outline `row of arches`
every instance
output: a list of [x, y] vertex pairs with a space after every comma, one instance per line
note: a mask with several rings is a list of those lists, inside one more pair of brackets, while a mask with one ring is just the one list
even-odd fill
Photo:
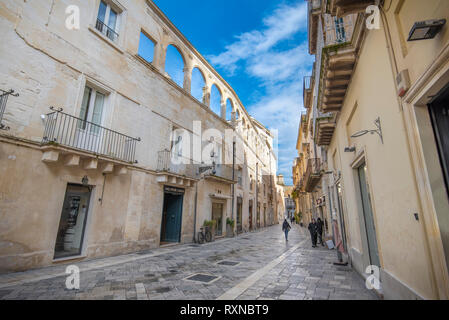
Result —
[[166, 46], [165, 51], [163, 46], [157, 43], [146, 33], [142, 31], [140, 37], [138, 55], [148, 62], [153, 64], [169, 78], [179, 86], [183, 88], [191, 94], [198, 101], [206, 105], [216, 114], [225, 120], [232, 121], [235, 114], [235, 119], [240, 118], [240, 113], [235, 106], [233, 100], [225, 95], [218, 85], [209, 80], [199, 66], [193, 66], [193, 62], [187, 61], [181, 50], [174, 44], [170, 44]]

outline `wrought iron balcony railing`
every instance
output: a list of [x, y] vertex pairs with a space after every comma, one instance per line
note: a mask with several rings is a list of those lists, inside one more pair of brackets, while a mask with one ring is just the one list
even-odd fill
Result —
[[303, 89], [306, 90], [311, 90], [312, 78], [311, 76], [305, 76], [303, 80]]
[[108, 26], [102, 21], [99, 19], [97, 19], [96, 24], [96, 29], [106, 36], [107, 37], [112, 41], [115, 42], [118, 38], [119, 36], [117, 32]]
[[132, 163], [136, 163], [135, 155], [137, 143], [141, 139], [131, 137], [82, 119], [73, 116], [65, 113], [60, 110], [51, 109], [55, 111], [46, 115], [45, 129], [42, 144], [47, 145], [58, 145], [67, 146], [76, 149], [108, 157], [122, 161]]
[[[185, 176], [190, 178], [197, 179], [199, 176], [199, 166], [192, 164], [190, 159], [186, 159], [181, 156], [176, 154], [176, 153], [169, 150], [163, 150], [158, 153], [158, 158], [157, 171], [162, 172], [170, 173], [181, 176]], [[186, 165], [185, 162], [190, 162]]]
[[304, 106], [305, 108], [309, 108], [311, 103], [312, 90], [313, 82], [313, 77], [311, 76], [305, 76], [303, 80], [303, 96]]
[[7, 126], [2, 123], [3, 117], [6, 107], [7, 102], [10, 95], [16, 97], [20, 95], [18, 93], [14, 93], [14, 90], [5, 91], [0, 89], [0, 129], [6, 130], [9, 129]]
[[209, 176], [211, 176], [225, 179], [227, 180], [235, 180], [235, 176], [234, 179], [233, 178], [233, 167], [232, 165], [220, 164], [216, 164], [214, 169], [211, 170]]
[[305, 175], [305, 190], [308, 192], [312, 192], [313, 189], [319, 181], [321, 177], [321, 160], [318, 158], [313, 158], [308, 160], [308, 163]]

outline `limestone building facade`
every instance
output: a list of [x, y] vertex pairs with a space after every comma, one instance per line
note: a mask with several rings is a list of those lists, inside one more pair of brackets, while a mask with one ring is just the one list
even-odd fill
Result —
[[315, 217], [323, 213], [336, 228], [329, 229], [334, 239], [342, 237], [342, 246], [352, 266], [363, 276], [368, 277], [367, 268], [380, 270], [376, 276], [380, 283], [378, 292], [388, 299], [449, 299], [449, 267], [448, 215], [449, 210], [448, 173], [448, 124], [447, 101], [449, 82], [449, 29], [446, 22], [449, 17], [449, 3], [445, 1], [394, 0], [376, 1], [309, 0], [309, 52], [317, 57], [312, 76], [304, 80], [304, 105], [307, 111], [302, 117], [298, 139], [298, 155], [293, 168], [297, 189], [301, 194], [298, 201], [301, 209]]
[[[249, 115], [235, 92], [151, 0], [72, 0], [28, 2], [7, 0], [0, 3], [0, 25], [6, 45], [0, 47], [1, 82], [0, 141], [0, 272], [20, 271], [49, 265], [128, 253], [174, 243], [193, 242], [205, 220], [216, 220], [216, 237], [249, 231], [278, 223], [279, 194], [276, 182], [276, 160], [271, 132]], [[167, 58], [169, 50], [176, 51], [181, 57], [183, 66], [171, 73], [173, 67]], [[196, 72], [203, 84], [201, 95], [192, 94], [192, 76]], [[214, 88], [218, 89], [220, 104], [218, 110], [212, 110], [211, 99]], [[227, 219], [235, 220], [234, 231], [227, 226]]]

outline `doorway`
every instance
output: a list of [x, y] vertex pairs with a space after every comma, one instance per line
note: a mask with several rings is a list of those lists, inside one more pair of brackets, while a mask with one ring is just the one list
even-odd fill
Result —
[[214, 203], [216, 202], [212, 203], [212, 220], [216, 221], [215, 236], [219, 237], [223, 235], [223, 212], [224, 207], [223, 203]]
[[336, 184], [337, 198], [337, 204], [341, 229], [343, 245], [345, 252], [348, 252], [348, 247], [347, 242], [346, 231], [345, 218], [343, 208], [343, 196], [341, 182], [340, 182]]
[[85, 186], [73, 184], [68, 184], [66, 191], [58, 230], [55, 247], [54, 259], [58, 259], [81, 255], [83, 246], [87, 218], [89, 210], [89, 206], [91, 195], [91, 189]]
[[432, 121], [433, 128], [437, 144], [440, 160], [443, 170], [447, 195], [449, 196], [449, 127], [449, 87], [429, 105], [429, 109]]
[[182, 214], [183, 208], [184, 189], [181, 189], [169, 187], [164, 187], [164, 200], [162, 220], [161, 227], [161, 244], [168, 243], [176, 243], [181, 241]]
[[360, 190], [365, 228], [367, 240], [369, 257], [370, 259], [370, 264], [380, 267], [380, 261], [378, 251], [377, 239], [374, 220], [371, 202], [371, 198], [369, 185], [367, 179], [367, 167], [365, 162], [357, 169], [359, 178]]
[[252, 230], [253, 230], [253, 200], [249, 200], [249, 229]]
[[238, 233], [242, 233], [243, 229], [242, 222], [242, 211], [243, 199], [240, 197], [238, 197], [237, 200], [237, 231]]

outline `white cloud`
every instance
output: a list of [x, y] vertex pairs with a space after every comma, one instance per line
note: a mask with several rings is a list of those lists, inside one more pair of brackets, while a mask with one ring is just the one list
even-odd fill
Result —
[[238, 61], [243, 60], [267, 51], [274, 47], [278, 43], [289, 38], [305, 27], [307, 22], [307, 7], [306, 2], [299, 1], [296, 5], [292, 6], [282, 5], [277, 9], [270, 16], [266, 17], [263, 21], [265, 28], [263, 31], [255, 30], [236, 36], [237, 41], [227, 46], [224, 52], [216, 56], [209, 56], [210, 61], [216, 66], [223, 68], [232, 74], [236, 70]]
[[303, 109], [302, 84], [303, 76], [310, 74], [314, 58], [308, 54], [306, 39], [292, 48], [291, 46], [281, 46], [284, 41], [293, 39], [298, 33], [306, 31], [307, 23], [307, 6], [305, 1], [299, 0], [296, 4], [289, 6], [283, 5], [279, 7], [269, 16], [263, 20], [264, 30], [255, 30], [238, 35], [235, 42], [225, 47], [225, 51], [218, 55], [208, 57], [213, 64], [224, 69], [232, 75], [239, 68], [238, 62], [244, 62], [246, 73], [250, 76], [259, 79], [265, 92], [264, 96], [257, 102], [247, 107], [250, 113], [259, 121], [270, 129], [277, 129], [279, 136], [279, 155], [278, 172], [284, 174], [287, 183], [292, 183], [291, 174], [293, 159], [297, 156], [296, 147], [296, 142], [301, 109]]

